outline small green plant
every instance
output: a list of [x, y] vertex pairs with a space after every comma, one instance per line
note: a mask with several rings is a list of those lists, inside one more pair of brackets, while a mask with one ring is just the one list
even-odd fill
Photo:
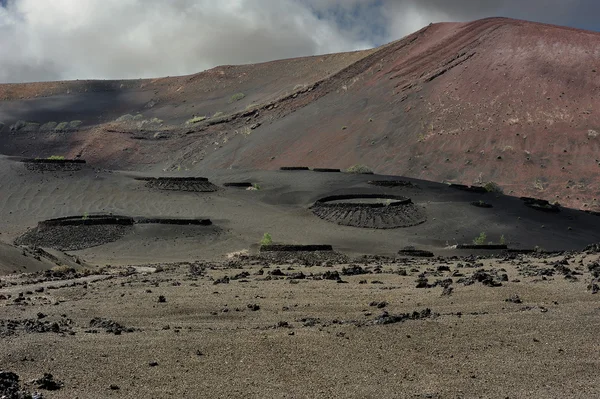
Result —
[[49, 160], [64, 160], [65, 158], [66, 157], [62, 156], [53, 155], [47, 158]]
[[545, 252], [545, 249], [541, 247], [536, 245], [534, 248], [534, 251], [537, 253], [541, 253]]
[[236, 102], [241, 100], [247, 96], [243, 93], [237, 93], [233, 95], [232, 95], [230, 99], [230, 103]]
[[270, 234], [268, 233], [264, 233], [263, 237], [260, 242], [261, 246], [265, 246], [272, 245], [272, 238]]
[[204, 116], [194, 116], [194, 117], [190, 119], [185, 123], [189, 125], [191, 124], [195, 124], [203, 121], [207, 118]]
[[255, 182], [252, 186], [256, 191], [257, 189], [257, 191], [261, 189], [260, 185], [256, 183]]
[[216, 118], [224, 115], [224, 113], [220, 111], [216, 112], [212, 117], [212, 118]]
[[82, 217], [82, 220], [89, 220], [89, 214], [86, 212], [85, 212]]
[[485, 188], [487, 192], [494, 193], [503, 193], [503, 192], [502, 188], [496, 183], [491, 181], [485, 184], [484, 187]]
[[352, 166], [346, 170], [347, 173], [358, 174], [373, 174], [374, 172], [369, 167], [365, 165], [358, 164]]
[[503, 234], [500, 238], [500, 243], [501, 245], [505, 245], [506, 243], [505, 237]]
[[53, 273], [54, 274], [65, 275], [63, 274], [75, 273], [75, 269], [74, 269], [71, 267], [64, 265], [58, 265], [51, 268], [51, 270]]
[[545, 189], [544, 182], [540, 179], [536, 179], [533, 184], [533, 186], [536, 190], [540, 191], [544, 191]]
[[125, 122], [133, 120], [134, 116], [130, 114], [125, 114], [116, 119], [116, 122]]
[[55, 128], [54, 130], [57, 131], [62, 131], [67, 130], [69, 126], [69, 122], [60, 122]]
[[473, 242], [476, 245], [484, 245], [486, 242], [487, 236], [485, 232], [481, 232], [479, 236], [474, 239]]

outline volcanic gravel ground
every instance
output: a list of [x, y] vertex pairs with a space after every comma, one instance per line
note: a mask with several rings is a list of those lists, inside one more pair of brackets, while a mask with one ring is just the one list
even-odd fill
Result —
[[[4, 370], [21, 377], [17, 385], [13, 374], [0, 374], [0, 389], [39, 391], [47, 398], [166, 397], [326, 397], [353, 398], [376, 397], [427, 398], [468, 397], [594, 397], [598, 382], [599, 353], [596, 337], [600, 322], [598, 297], [585, 287], [594, 277], [599, 258], [598, 254], [567, 254], [559, 256], [515, 256], [499, 259], [474, 257], [422, 260], [366, 257], [344, 264], [305, 266], [293, 261], [276, 264], [248, 256], [236, 256], [227, 261], [148, 265], [143, 267], [103, 268], [96, 280], [82, 277], [62, 282], [43, 274], [9, 278], [12, 283], [0, 289], [1, 330], [0, 361]], [[577, 274], [577, 280], [565, 279], [563, 273], [536, 275], [529, 270], [549, 268], [556, 270], [559, 265]]]

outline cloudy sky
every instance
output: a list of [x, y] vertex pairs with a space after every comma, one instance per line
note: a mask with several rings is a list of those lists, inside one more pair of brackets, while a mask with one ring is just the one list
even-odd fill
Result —
[[449, 21], [466, 21], [491, 16], [505, 16], [596, 30], [600, 30], [600, 23], [595, 17], [600, 14], [600, 1], [596, 0], [195, 0], [0, 0], [0, 83], [71, 79], [101, 79], [169, 76], [199, 72], [217, 65], [261, 62], [276, 59], [368, 48], [398, 39], [432, 22]]

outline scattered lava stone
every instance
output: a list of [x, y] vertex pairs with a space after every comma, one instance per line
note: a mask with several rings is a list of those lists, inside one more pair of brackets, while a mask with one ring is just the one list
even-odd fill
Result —
[[93, 328], [104, 329], [108, 333], [112, 333], [116, 335], [120, 335], [124, 332], [128, 333], [136, 331], [132, 328], [129, 328], [122, 325], [117, 322], [113, 321], [113, 320], [96, 317], [90, 321], [89, 325]]
[[166, 301], [166, 300], [165, 296], [161, 295], [158, 298], [158, 302], [161, 303], [165, 303]]
[[588, 269], [594, 278], [599, 278], [600, 276], [600, 265], [598, 262], [594, 262], [588, 265]]
[[61, 389], [64, 385], [62, 381], [55, 380], [53, 375], [49, 373], [44, 373], [43, 377], [34, 381], [38, 388], [38, 389], [42, 389], [52, 391]]
[[4, 371], [0, 371], [0, 393], [1, 397], [14, 398], [20, 398], [26, 396], [21, 396], [19, 381], [19, 376], [12, 372]]
[[429, 318], [435, 316], [429, 308], [428, 308], [420, 312], [416, 311], [412, 313], [407, 313], [396, 315], [391, 315], [387, 312], [384, 311], [382, 314], [375, 319], [374, 323], [380, 325], [390, 324], [402, 322], [408, 320], [417, 320]]
[[366, 274], [370, 273], [358, 265], [352, 265], [347, 268], [343, 266], [341, 275], [349, 276]]
[[257, 304], [248, 304], [247, 307], [249, 309], [252, 311], [256, 311], [260, 310], [260, 306]]
[[213, 285], [224, 284], [229, 284], [230, 280], [228, 276], [224, 276], [224, 277], [217, 279], [214, 281]]
[[513, 295], [507, 299], [506, 298], [505, 302], [509, 302], [517, 304], [521, 304], [522, 302], [521, 298], [517, 295], [515, 295], [517, 294]]
[[423, 277], [421, 277], [416, 281], [417, 283], [416, 288], [430, 288], [430, 286], [428, 283], [428, 279]]
[[325, 280], [339, 280], [341, 279], [338, 271], [326, 271], [323, 275], [322, 279], [323, 278]]

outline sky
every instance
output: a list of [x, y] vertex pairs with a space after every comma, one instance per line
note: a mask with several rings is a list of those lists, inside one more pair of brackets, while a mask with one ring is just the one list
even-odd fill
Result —
[[0, 83], [79, 79], [112, 79], [172, 76], [195, 73], [219, 65], [252, 63], [286, 58], [363, 49], [378, 46], [400, 38], [433, 22], [459, 22], [494, 16], [503, 16], [600, 31], [600, 1], [596, 0], [194, 0], [0, 0]]

